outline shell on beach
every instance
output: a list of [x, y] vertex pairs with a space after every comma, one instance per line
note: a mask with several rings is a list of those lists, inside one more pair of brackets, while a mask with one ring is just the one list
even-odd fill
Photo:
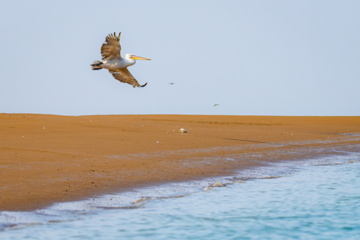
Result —
[[180, 128], [180, 132], [183, 133], [187, 133], [187, 130], [183, 128]]

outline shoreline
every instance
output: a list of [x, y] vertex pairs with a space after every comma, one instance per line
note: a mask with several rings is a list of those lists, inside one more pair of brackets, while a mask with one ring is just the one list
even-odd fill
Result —
[[[0, 231], [22, 228], [31, 225], [39, 225], [57, 222], [66, 222], [74, 220], [85, 214], [89, 217], [103, 213], [109, 210], [125, 210], [142, 208], [151, 201], [156, 200], [162, 200], [189, 197], [194, 194], [200, 194], [211, 191], [219, 192], [215, 188], [230, 187], [236, 185], [241, 184], [240, 188], [250, 187], [252, 192], [252, 181], [265, 181], [261, 184], [268, 184], [266, 181], [272, 181], [272, 179], [284, 178], [286, 179], [310, 170], [315, 167], [320, 171], [325, 167], [335, 167], [339, 165], [360, 164], [360, 151], [357, 151], [340, 156], [334, 155], [310, 159], [291, 161], [283, 161], [270, 163], [265, 166], [261, 166], [248, 169], [239, 170], [235, 175], [231, 176], [212, 177], [200, 180], [191, 180], [183, 182], [171, 183], [165, 183], [154, 186], [150, 186], [141, 188], [137, 188], [127, 191], [119, 193], [106, 194], [76, 201], [54, 203], [50, 206], [44, 208], [31, 211], [0, 211]], [[357, 145], [357, 150], [360, 149], [360, 145]]]
[[[0, 114], [0, 211], [28, 211], [46, 207], [59, 202], [77, 201], [99, 195], [124, 192], [136, 188], [149, 187], [159, 184], [197, 180], [220, 176], [232, 175], [237, 171], [251, 167], [261, 166], [265, 163], [286, 160], [294, 160], [326, 155], [360, 143], [360, 138], [355, 134], [360, 132], [360, 117], [293, 117], [247, 116], [181, 115], [117, 115], [69, 116], [26, 114]], [[185, 128], [188, 133], [179, 133], [180, 128]], [[324, 150], [320, 153], [315, 150], [320, 148]]]

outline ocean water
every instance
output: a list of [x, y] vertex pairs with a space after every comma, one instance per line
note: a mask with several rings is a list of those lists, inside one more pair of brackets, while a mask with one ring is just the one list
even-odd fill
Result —
[[[192, 182], [163, 185], [115, 195], [109, 195], [77, 202], [56, 204], [49, 208], [31, 212], [0, 212], [0, 239], [144, 239], [340, 239], [360, 239], [360, 152], [348, 152], [343, 154], [299, 161], [283, 162], [241, 171], [238, 175]], [[214, 186], [217, 181], [227, 185], [220, 187], [209, 187], [210, 183]]]

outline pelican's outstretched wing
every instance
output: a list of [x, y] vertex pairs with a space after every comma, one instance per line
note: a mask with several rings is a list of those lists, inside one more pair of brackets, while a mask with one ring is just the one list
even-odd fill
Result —
[[121, 58], [120, 52], [121, 50], [120, 42], [120, 38], [121, 32], [117, 37], [115, 31], [113, 34], [109, 34], [106, 38], [106, 42], [102, 44], [101, 50], [102, 60], [108, 59]]
[[117, 71], [109, 70], [109, 71], [113, 76], [116, 79], [124, 83], [127, 83], [131, 85], [135, 88], [136, 87], [144, 87], [148, 84], [146, 82], [144, 85], [140, 85], [137, 81], [132, 75], [127, 68], [122, 68], [124, 69], [116, 70]]

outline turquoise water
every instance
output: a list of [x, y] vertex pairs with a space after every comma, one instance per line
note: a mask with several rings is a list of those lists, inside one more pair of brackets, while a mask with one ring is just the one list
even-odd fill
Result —
[[[0, 214], [0, 220], [3, 224], [0, 239], [196, 239], [360, 239], [360, 153], [341, 155], [303, 161], [278, 163], [261, 168], [247, 170], [234, 177], [225, 177], [221, 179], [209, 179], [205, 181], [169, 185], [99, 198], [81, 202], [56, 205], [48, 209], [30, 213], [22, 213], [4, 212]], [[214, 181], [228, 182], [226, 186], [203, 190], [203, 187]], [[135, 204], [125, 203], [137, 199]], [[180, 192], [186, 195], [179, 196]], [[169, 198], [163, 196], [174, 196]]]

